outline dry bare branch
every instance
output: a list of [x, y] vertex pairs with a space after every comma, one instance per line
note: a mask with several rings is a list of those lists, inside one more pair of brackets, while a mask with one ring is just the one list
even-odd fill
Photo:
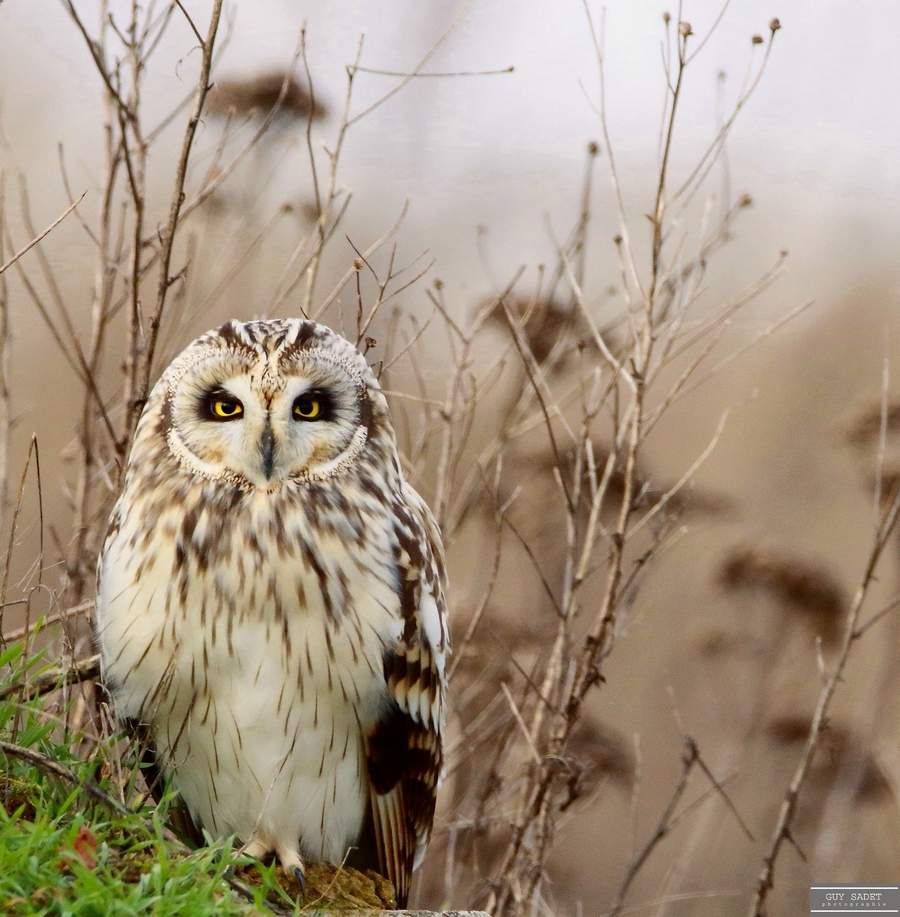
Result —
[[171, 283], [171, 263], [174, 243], [185, 196], [184, 190], [189, 159], [196, 131], [210, 86], [210, 75], [214, 47], [224, 0], [213, 0], [208, 29], [204, 45], [194, 105], [186, 127], [176, 168], [174, 186], [167, 223], [161, 233], [160, 273], [155, 307], [149, 319], [142, 369], [131, 399], [127, 400], [128, 419], [127, 428], [130, 434], [143, 407], [149, 387], [158, 336], [168, 293]]
[[775, 868], [783, 843], [793, 841], [791, 830], [799, 797], [805, 784], [812, 761], [826, 726], [834, 695], [843, 678], [852, 649], [863, 632], [858, 629], [860, 616], [884, 549], [889, 544], [900, 514], [900, 492], [891, 504], [881, 512], [870, 552], [865, 564], [862, 576], [845, 618], [844, 635], [833, 666], [822, 687], [810, 722], [807, 740], [784, 796], [777, 819], [763, 858], [763, 866], [757, 880], [756, 889], [748, 913], [752, 917], [764, 917], [769, 894], [774, 884]]
[[37, 245], [59, 225], [69, 214], [73, 212], [85, 197], [88, 192], [83, 192], [80, 198], [68, 206], [48, 227], [38, 234], [28, 243], [13, 255], [4, 263], [0, 267], [0, 275], [4, 274], [7, 270], [22, 258], [32, 248]]

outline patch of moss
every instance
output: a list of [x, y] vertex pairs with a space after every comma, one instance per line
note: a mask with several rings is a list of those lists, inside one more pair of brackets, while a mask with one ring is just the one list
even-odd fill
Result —
[[32, 787], [28, 782], [6, 774], [0, 774], [0, 804], [10, 816], [19, 811], [19, 817], [29, 821], [34, 819], [36, 812], [32, 799], [31, 792]]
[[[303, 891], [292, 875], [285, 873], [279, 866], [275, 871], [278, 882], [298, 903], [306, 913], [328, 912], [338, 910], [392, 909], [396, 907], [396, 898], [393, 883], [371, 870], [361, 871], [348, 867], [337, 867], [326, 864], [307, 864], [305, 887]], [[257, 885], [261, 879], [255, 866], [245, 866], [238, 870], [241, 880], [248, 884]]]

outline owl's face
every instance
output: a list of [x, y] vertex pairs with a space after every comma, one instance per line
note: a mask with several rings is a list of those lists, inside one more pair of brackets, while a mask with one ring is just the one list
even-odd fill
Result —
[[313, 337], [297, 343], [298, 329], [313, 323], [283, 322], [232, 323], [198, 340], [176, 363], [169, 382], [167, 402], [169, 447], [188, 469], [212, 479], [273, 491], [287, 480], [313, 480], [326, 477], [353, 460], [365, 444], [369, 410], [365, 362], [352, 345], [328, 330], [324, 342]]

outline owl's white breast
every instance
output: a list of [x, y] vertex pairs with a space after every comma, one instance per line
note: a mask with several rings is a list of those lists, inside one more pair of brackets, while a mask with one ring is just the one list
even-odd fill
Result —
[[111, 684], [118, 713], [150, 724], [158, 753], [195, 818], [213, 835], [235, 834], [244, 842], [256, 837], [273, 846], [299, 836], [302, 850], [311, 857], [339, 862], [359, 834], [368, 801], [360, 731], [374, 720], [387, 700], [382, 661], [385, 650], [396, 643], [401, 631], [388, 521], [373, 503], [354, 523], [341, 508], [320, 507], [313, 526], [306, 512], [292, 512], [290, 504], [263, 493], [250, 494], [225, 518], [207, 501], [211, 486], [198, 483], [185, 491], [184, 501], [169, 504], [148, 523], [152, 509], [135, 496], [103, 553], [97, 611], [97, 628], [107, 682]]

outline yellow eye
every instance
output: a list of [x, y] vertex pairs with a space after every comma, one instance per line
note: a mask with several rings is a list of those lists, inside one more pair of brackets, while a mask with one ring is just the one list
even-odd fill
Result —
[[307, 395], [298, 397], [295, 401], [293, 407], [293, 413], [295, 418], [306, 420], [314, 420], [319, 418], [322, 412], [322, 403], [320, 398]]
[[232, 419], [241, 415], [243, 411], [242, 405], [238, 402], [233, 400], [223, 400], [219, 399], [212, 402], [212, 412], [215, 417], [223, 419]]

